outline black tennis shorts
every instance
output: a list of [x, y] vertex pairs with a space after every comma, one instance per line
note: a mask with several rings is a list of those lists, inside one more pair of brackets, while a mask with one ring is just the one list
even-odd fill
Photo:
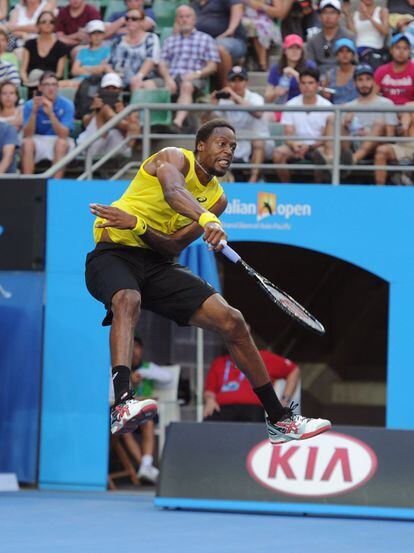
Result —
[[104, 304], [108, 312], [101, 325], [107, 326], [112, 323], [111, 299], [118, 290], [129, 289], [136, 290], [141, 293], [142, 307], [172, 320], [181, 326], [186, 326], [194, 313], [206, 299], [217, 291], [204, 280], [194, 274], [187, 268], [151, 250], [138, 247], [134, 247], [111, 243], [99, 243], [94, 250], [87, 255], [85, 277], [87, 287], [92, 296]]

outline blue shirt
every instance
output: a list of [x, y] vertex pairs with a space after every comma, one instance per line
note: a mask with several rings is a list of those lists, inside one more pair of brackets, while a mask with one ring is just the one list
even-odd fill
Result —
[[[57, 96], [53, 106], [53, 111], [60, 123], [72, 131], [74, 126], [74, 106], [73, 102], [63, 97]], [[37, 112], [35, 129], [35, 134], [44, 135], [56, 135], [49, 118], [45, 113], [42, 106], [41, 106]], [[24, 104], [23, 119], [24, 126], [28, 123], [32, 110], [33, 100], [29, 100]]]
[[[101, 47], [95, 50], [91, 50], [90, 48], [82, 48], [77, 54], [75, 59], [80, 61], [81, 65], [86, 67], [93, 66], [97, 66], [109, 58], [110, 52], [110, 45], [102, 45]], [[81, 75], [75, 78], [79, 79], [84, 79], [87, 75]]]
[[[14, 126], [4, 122], [0, 122], [0, 160], [2, 160], [3, 154], [3, 148], [7, 145], [11, 145], [18, 146], [18, 140], [17, 131]], [[11, 163], [6, 172], [9, 173], [16, 173], [16, 152], [15, 152]]]
[[[271, 67], [268, 78], [268, 83], [274, 86], [278, 86], [282, 74], [279, 68], [279, 64], [275, 64]], [[300, 95], [299, 82], [294, 78], [290, 78], [290, 86], [288, 92], [288, 100]], [[306, 68], [317, 68], [316, 63], [311, 60], [306, 60]]]

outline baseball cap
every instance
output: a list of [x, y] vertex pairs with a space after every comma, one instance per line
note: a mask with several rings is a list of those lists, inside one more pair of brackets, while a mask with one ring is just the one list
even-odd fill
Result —
[[94, 32], [100, 32], [104, 33], [105, 31], [105, 26], [102, 20], [92, 20], [87, 23], [86, 28], [87, 33], [90, 34]]
[[32, 88], [36, 87], [40, 84], [40, 80], [44, 73], [44, 71], [40, 69], [34, 68], [36, 69], [32, 69], [28, 75], [27, 84], [27, 86]]
[[408, 36], [403, 33], [397, 33], [391, 37], [390, 44], [392, 46], [396, 44], [398, 42], [402, 40], [405, 40], [410, 46], [410, 41], [408, 37]]
[[238, 77], [242, 78], [246, 80], [248, 79], [248, 75], [247, 71], [244, 67], [238, 66], [234, 66], [230, 71], [226, 77], [230, 80], [236, 77]]
[[327, 7], [331, 7], [340, 12], [342, 11], [341, 4], [340, 0], [322, 0], [319, 5], [319, 9], [318, 7], [319, 12], [323, 10], [323, 9]]
[[108, 73], [103, 76], [100, 84], [101, 88], [105, 88], [111, 86], [113, 86], [117, 88], [123, 88], [123, 84], [121, 79], [119, 75], [116, 73], [111, 72], [113, 73]]
[[354, 74], [354, 78], [358, 77], [360, 75], [365, 74], [374, 75], [374, 70], [370, 65], [366, 64], [360, 64], [355, 67]]
[[346, 47], [354, 53], [356, 53], [356, 48], [354, 43], [352, 39], [344, 37], [337, 40], [334, 45], [334, 53], [336, 54], [342, 47]]
[[294, 45], [296, 45], [300, 47], [303, 47], [303, 40], [299, 35], [295, 34], [290, 34], [285, 37], [282, 46], [284, 49], [289, 48]]

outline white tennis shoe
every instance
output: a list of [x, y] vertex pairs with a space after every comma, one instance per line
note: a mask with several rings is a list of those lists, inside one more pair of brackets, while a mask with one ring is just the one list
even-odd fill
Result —
[[313, 437], [331, 429], [331, 422], [325, 419], [319, 419], [308, 418], [292, 413], [297, 405], [291, 403], [290, 407], [286, 409], [286, 413], [282, 419], [273, 424], [266, 416], [266, 423], [270, 442], [275, 445], [285, 443], [294, 440], [301, 440]]
[[131, 432], [135, 431], [137, 427], [154, 418], [157, 413], [157, 403], [152, 399], [147, 399], [140, 401], [129, 397], [111, 408], [111, 432], [113, 435]]

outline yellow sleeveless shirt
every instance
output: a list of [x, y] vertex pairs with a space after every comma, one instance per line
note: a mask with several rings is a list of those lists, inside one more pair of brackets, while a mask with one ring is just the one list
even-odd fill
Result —
[[[143, 218], [150, 227], [166, 234], [171, 234], [194, 221], [174, 211], [164, 199], [162, 187], [157, 177], [149, 175], [143, 166], [158, 154], [154, 154], [145, 160], [134, 178], [120, 199], [110, 204], [129, 213]], [[211, 208], [223, 194], [223, 190], [217, 178], [213, 177], [207, 185], [200, 183], [195, 171], [195, 157], [192, 151], [181, 148], [180, 149], [189, 162], [189, 169], [185, 179], [185, 187], [200, 204], [207, 210]], [[139, 236], [135, 236], [130, 230], [121, 230], [109, 227], [107, 229], [110, 238], [113, 242], [130, 246], [149, 248]], [[94, 224], [94, 239], [96, 243], [100, 241], [103, 231], [102, 227], [97, 229], [96, 225], [105, 221], [101, 218], [96, 218]]]

